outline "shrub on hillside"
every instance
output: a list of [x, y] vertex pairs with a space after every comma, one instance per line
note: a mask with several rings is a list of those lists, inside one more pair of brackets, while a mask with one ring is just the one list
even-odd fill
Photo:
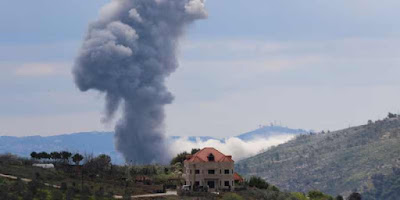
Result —
[[308, 200], [308, 199], [303, 193], [297, 192], [293, 192], [292, 195], [298, 200]]
[[361, 194], [360, 194], [356, 192], [353, 193], [346, 199], [351, 200], [361, 200], [362, 199]]
[[254, 176], [252, 177], [251, 177], [248, 183], [249, 186], [251, 187], [255, 187], [261, 189], [268, 189], [269, 185], [265, 180], [259, 177]]
[[222, 199], [223, 200], [244, 200], [244, 198], [237, 194], [233, 193], [228, 193], [224, 195]]
[[52, 190], [51, 197], [52, 200], [63, 200], [63, 193], [62, 195], [61, 191], [57, 190]]
[[311, 200], [334, 200], [333, 197], [332, 197], [321, 192], [316, 190], [313, 190], [308, 192], [308, 196], [310, 199]]
[[103, 154], [93, 158], [89, 159], [84, 165], [85, 170], [89, 172], [98, 173], [104, 172], [110, 170], [111, 168], [111, 157], [107, 155]]

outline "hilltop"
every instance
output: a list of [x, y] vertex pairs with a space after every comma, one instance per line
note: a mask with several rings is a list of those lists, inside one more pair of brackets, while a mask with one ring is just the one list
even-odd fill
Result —
[[400, 167], [400, 118], [396, 116], [392, 116], [388, 118], [374, 122], [370, 121], [365, 125], [354, 127], [332, 132], [313, 134], [307, 134], [298, 136], [294, 139], [284, 144], [274, 147], [267, 151], [250, 158], [241, 161], [237, 163], [236, 168], [239, 172], [248, 176], [255, 175], [263, 177], [269, 182], [287, 190], [293, 191], [306, 192], [310, 190], [317, 189], [329, 194], [348, 194], [352, 191], [356, 190], [366, 193], [377, 192], [378, 185], [372, 184], [378, 182], [374, 179], [387, 175], [396, 174], [396, 167]]
[[267, 138], [272, 136], [283, 135], [287, 134], [288, 135], [298, 135], [307, 133], [307, 131], [302, 129], [294, 129], [286, 127], [281, 126], [277, 126], [272, 124], [269, 126], [262, 126], [259, 128], [255, 130], [245, 133], [242, 134], [238, 136], [237, 137], [245, 141], [248, 141], [253, 139], [262, 138]]

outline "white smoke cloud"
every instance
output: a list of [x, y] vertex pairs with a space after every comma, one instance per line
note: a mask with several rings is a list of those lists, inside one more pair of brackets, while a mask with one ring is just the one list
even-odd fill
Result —
[[130, 10], [129, 13], [129, 17], [130, 17], [138, 22], [142, 23], [143, 21], [143, 20], [138, 12], [135, 8], [134, 8]]
[[223, 141], [212, 139], [206, 141], [202, 141], [198, 137], [195, 142], [191, 141], [186, 137], [175, 140], [171, 142], [171, 153], [174, 155], [185, 151], [190, 152], [192, 148], [196, 148], [213, 147], [217, 149], [223, 153], [227, 155], [232, 155], [234, 160], [238, 161], [245, 158], [253, 156], [261, 152], [266, 150], [271, 147], [277, 145], [282, 144], [294, 138], [296, 135], [284, 135], [272, 136], [268, 138], [255, 138], [251, 140], [247, 141], [241, 140], [240, 138], [234, 137], [228, 138]]
[[203, 0], [190, 0], [185, 6], [185, 10], [187, 13], [197, 17], [202, 18], [207, 17], [207, 13], [205, 9], [205, 1]]

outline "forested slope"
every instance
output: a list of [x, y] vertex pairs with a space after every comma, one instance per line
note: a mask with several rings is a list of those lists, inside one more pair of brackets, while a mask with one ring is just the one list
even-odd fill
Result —
[[400, 167], [400, 118], [396, 116], [391, 117], [364, 125], [333, 132], [302, 135], [293, 140], [250, 158], [238, 162], [236, 166], [237, 171], [247, 176], [254, 175], [260, 176], [283, 189], [294, 191], [306, 192], [313, 189], [317, 189], [332, 195], [341, 194], [346, 195], [355, 190], [365, 193], [375, 188], [371, 184], [371, 177], [378, 175], [387, 175], [393, 173], [393, 167]]

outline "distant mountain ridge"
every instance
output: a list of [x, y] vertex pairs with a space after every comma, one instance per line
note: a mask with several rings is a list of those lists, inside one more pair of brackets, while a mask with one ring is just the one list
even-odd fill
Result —
[[270, 125], [271, 126], [263, 126], [255, 130], [245, 133], [242, 134], [238, 136], [237, 137], [245, 141], [248, 141], [253, 139], [262, 138], [267, 138], [273, 136], [285, 134], [296, 135], [304, 134], [308, 132], [307, 131], [302, 129], [293, 129], [286, 127]]
[[[10, 153], [25, 157], [29, 157], [30, 153], [34, 151], [38, 152], [45, 151], [49, 152], [67, 150], [73, 152], [77, 152], [97, 155], [102, 154], [110, 155], [114, 163], [123, 164], [125, 159], [115, 150], [114, 143], [114, 132], [82, 132], [80, 133], [64, 134], [60, 135], [43, 137], [39, 136], [16, 137], [10, 136], [0, 136], [0, 153]], [[290, 129], [285, 127], [275, 126], [270, 126], [266, 127], [262, 127], [253, 131], [236, 136], [245, 141], [249, 140], [256, 137], [268, 137], [281, 134], [297, 134], [300, 130]], [[225, 140], [214, 137], [204, 136], [195, 137], [197, 136], [184, 137], [178, 136], [172, 136], [168, 138], [171, 141], [184, 138], [191, 142], [201, 141], [204, 142], [210, 140], [217, 140], [223, 142]]]
[[[379, 191], [374, 193], [378, 195], [367, 199], [375, 199], [388, 200], [388, 198], [377, 197], [380, 195], [379, 185], [374, 186], [373, 182], [385, 181], [375, 177], [391, 176], [394, 174], [400, 175], [398, 168], [400, 167], [400, 117], [391, 117], [393, 118], [388, 118], [374, 122], [369, 121], [367, 125], [357, 126], [333, 132], [301, 135], [290, 141], [272, 148], [258, 155], [239, 161], [236, 165], [236, 170], [243, 175], [250, 176], [254, 175], [263, 177], [269, 182], [276, 185], [285, 190], [304, 192], [315, 189], [333, 195], [342, 194], [346, 195], [355, 190], [366, 194], [372, 191]], [[400, 190], [400, 182], [395, 186], [399, 188], [386, 188], [392, 191]]]

